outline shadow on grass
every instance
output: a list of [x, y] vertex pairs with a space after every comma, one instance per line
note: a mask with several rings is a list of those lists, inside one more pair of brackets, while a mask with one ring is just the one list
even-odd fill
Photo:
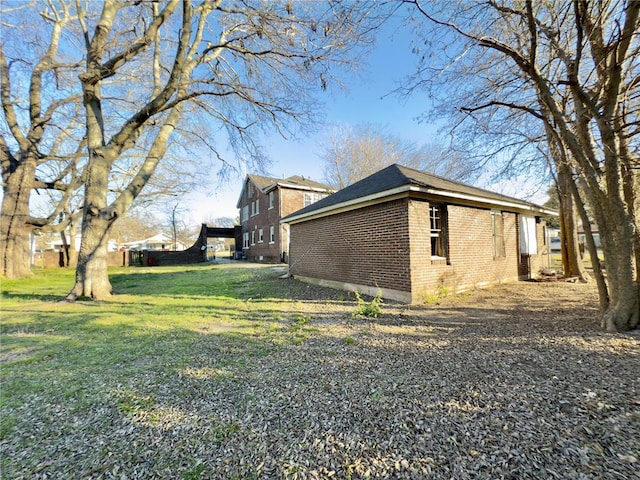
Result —
[[178, 267], [173, 271], [168, 267], [155, 269], [149, 268], [130, 270], [126, 273], [109, 275], [115, 294], [148, 294], [162, 296], [184, 295], [221, 296], [245, 300], [251, 298], [270, 298], [282, 300], [301, 300], [323, 298], [329, 300], [344, 299], [350, 296], [344, 292], [324, 287], [313, 287], [314, 291], [312, 296], [309, 285], [287, 278], [280, 278], [286, 271], [286, 267], [279, 265], [246, 265], [223, 264], [219, 265], [208, 265], [197, 268]]
[[64, 299], [60, 295], [52, 294], [25, 293], [20, 293], [3, 291], [0, 294], [0, 301], [5, 300], [9, 300], [30, 301], [34, 300], [44, 302], [56, 302]]

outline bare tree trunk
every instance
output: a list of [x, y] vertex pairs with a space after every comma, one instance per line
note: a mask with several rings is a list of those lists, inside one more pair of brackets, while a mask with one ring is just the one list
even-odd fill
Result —
[[634, 221], [633, 229], [634, 233], [633, 241], [636, 283], [638, 290], [638, 295], [640, 298], [640, 217], [638, 214], [640, 210], [640, 203], [639, 199], [640, 191], [640, 174], [637, 168], [633, 168], [633, 163], [631, 155], [629, 152], [627, 143], [622, 140], [620, 141], [621, 147], [622, 159], [621, 166], [622, 180], [625, 203], [630, 216]]
[[598, 203], [590, 202], [593, 209], [600, 232], [607, 231], [606, 235], [600, 235], [606, 272], [606, 278], [610, 300], [608, 307], [602, 314], [602, 326], [608, 331], [625, 331], [636, 328], [640, 322], [640, 298], [637, 280], [634, 276], [632, 261], [634, 253], [633, 225], [619, 196], [611, 195], [609, 198], [603, 199]]
[[66, 233], [63, 229], [60, 233], [62, 245], [63, 263], [64, 264], [60, 266], [68, 267], [70, 263], [70, 259], [69, 246], [66, 236]]
[[107, 299], [112, 295], [112, 288], [108, 276], [107, 252], [108, 242], [108, 234], [115, 217], [107, 207], [106, 191], [103, 186], [107, 184], [109, 169], [109, 162], [99, 152], [94, 151], [91, 156], [91, 163], [88, 169], [87, 178], [85, 186], [85, 203], [83, 215], [82, 237], [80, 249], [78, 253], [78, 262], [76, 272], [76, 283], [66, 299], [72, 301], [79, 297], [87, 297], [98, 300]]
[[582, 282], [588, 281], [589, 277], [582, 264], [578, 239], [577, 225], [575, 217], [575, 204], [582, 201], [577, 195], [577, 191], [569, 161], [566, 147], [557, 133], [552, 127], [547, 116], [545, 123], [545, 130], [547, 137], [547, 141], [556, 173], [556, 185], [558, 193], [561, 247], [561, 252], [564, 278], [579, 277]]
[[0, 263], [2, 276], [9, 278], [19, 278], [31, 275], [31, 253], [30, 236], [32, 228], [28, 221], [30, 219], [29, 202], [34, 179], [35, 161], [26, 161], [18, 164], [14, 172], [9, 176], [3, 189], [3, 197], [0, 215]]
[[575, 182], [571, 182], [571, 187], [576, 207], [582, 222], [585, 238], [586, 247], [589, 253], [594, 276], [598, 289], [600, 310], [603, 312], [607, 310], [609, 306], [609, 296], [608, 289], [600, 261], [591, 226], [591, 221], [588, 215], [581, 196], [579, 192], [578, 187]]
[[[68, 267], [70, 264], [70, 249], [68, 241], [67, 243], [66, 229], [63, 228], [60, 232], [60, 234], [62, 245], [62, 255], [63, 265], [60, 266]], [[64, 214], [60, 213], [60, 221], [62, 222], [64, 219]], [[71, 232], [70, 237], [73, 244], [73, 232]]]
[[107, 246], [109, 227], [109, 220], [98, 216], [91, 216], [84, 219], [90, 223], [83, 230], [83, 236], [78, 258], [78, 264], [76, 270], [76, 281], [73, 289], [66, 298], [70, 300], [74, 300], [79, 297], [87, 297], [97, 300], [108, 299], [112, 294], [112, 288], [108, 277]]
[[579, 246], [577, 226], [574, 213], [575, 207], [571, 187], [572, 180], [571, 173], [565, 162], [556, 162], [558, 169], [557, 181], [559, 197], [561, 236], [561, 249], [564, 277], [579, 277], [581, 281], [587, 282], [589, 278], [582, 264]]

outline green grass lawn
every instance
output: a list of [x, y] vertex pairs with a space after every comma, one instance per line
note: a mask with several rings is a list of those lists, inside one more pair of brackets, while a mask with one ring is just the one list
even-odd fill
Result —
[[[150, 415], [165, 415], [148, 407], [157, 404], [153, 392], [169, 378], [184, 375], [199, 358], [218, 356], [215, 368], [206, 372], [192, 371], [192, 375], [219, 376], [223, 382], [229, 373], [227, 369], [253, 358], [268, 354], [281, 345], [301, 342], [313, 332], [299, 303], [286, 296], [279, 277], [283, 270], [269, 266], [250, 268], [231, 265], [208, 265], [112, 269], [110, 277], [116, 296], [105, 302], [81, 301], [70, 303], [62, 301], [74, 282], [74, 270], [62, 269], [37, 271], [32, 278], [15, 281], [3, 280], [1, 290], [0, 373], [2, 385], [0, 396], [0, 441], [26, 427], [26, 422], [61, 419], [55, 428], [74, 429], [70, 418], [90, 418], [100, 410], [116, 408], [120, 414], [133, 416], [142, 411]], [[86, 435], [98, 435], [103, 425], [97, 420], [95, 425], [84, 425]], [[16, 459], [2, 455], [0, 467], [15, 466]], [[35, 472], [47, 466], [33, 465], [26, 469]], [[173, 391], [172, 395], [191, 395], [188, 391]], [[45, 435], [50, 426], [46, 422], [40, 427]], [[21, 459], [21, 467], [28, 465], [29, 459]], [[27, 437], [19, 440], [30, 443], [34, 440]], [[48, 457], [43, 450], [41, 458]]]

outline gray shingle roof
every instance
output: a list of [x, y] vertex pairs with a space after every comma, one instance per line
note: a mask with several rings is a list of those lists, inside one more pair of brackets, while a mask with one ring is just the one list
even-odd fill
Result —
[[268, 177], [250, 174], [248, 177], [253, 183], [265, 193], [278, 186], [286, 186], [303, 189], [313, 189], [331, 191], [336, 191], [332, 187], [298, 175], [292, 176], [282, 179]]
[[278, 179], [252, 174], [246, 175], [259, 189], [263, 190], [270, 186], [278, 181]]
[[[335, 189], [329, 186], [312, 180], [301, 176], [296, 175], [280, 180], [276, 180], [276, 184], [273, 185], [273, 187], [277, 186], [287, 186], [296, 188], [307, 189], [322, 190], [324, 191], [335, 192]], [[270, 186], [267, 190], [268, 190], [272, 187]]]
[[[279, 186], [285, 188], [290, 188], [302, 190], [319, 191], [328, 193], [335, 192], [335, 189], [329, 186], [298, 175], [293, 176], [283, 179], [269, 177], [252, 174], [250, 174], [246, 177], [265, 194]], [[246, 179], [236, 205], [237, 208], [240, 208], [241, 201], [247, 184]]]
[[483, 199], [495, 202], [503, 202], [520, 205], [525, 209], [546, 210], [536, 204], [443, 178], [438, 176], [399, 165], [393, 164], [345, 188], [286, 217], [283, 222], [292, 217], [309, 214], [318, 210], [330, 210], [332, 206], [338, 206], [347, 202], [356, 201], [361, 198], [406, 186], [413, 186]]

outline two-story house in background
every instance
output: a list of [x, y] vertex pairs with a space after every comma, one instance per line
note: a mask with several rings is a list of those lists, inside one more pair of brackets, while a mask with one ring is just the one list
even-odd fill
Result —
[[330, 187], [300, 176], [294, 176], [284, 179], [280, 179], [254, 175], [247, 175], [237, 205], [240, 215], [240, 221], [242, 229], [242, 245], [243, 257], [250, 261], [275, 263], [288, 261], [289, 235], [288, 225], [280, 225], [281, 218], [312, 204], [336, 191]]

